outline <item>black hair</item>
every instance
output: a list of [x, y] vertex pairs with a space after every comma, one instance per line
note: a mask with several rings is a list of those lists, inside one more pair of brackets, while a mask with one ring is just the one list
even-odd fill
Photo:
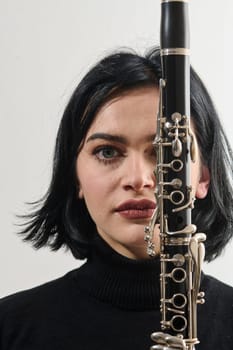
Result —
[[[36, 249], [46, 245], [53, 250], [57, 250], [63, 246], [68, 247], [76, 258], [82, 259], [89, 256], [91, 243], [96, 232], [95, 224], [89, 214], [84, 201], [77, 197], [76, 159], [87, 132], [96, 114], [102, 105], [112, 96], [138, 87], [149, 86], [158, 86], [161, 75], [160, 55], [159, 48], [154, 48], [143, 56], [131, 51], [119, 51], [104, 58], [99, 62], [86, 74], [73, 93], [65, 109], [58, 131], [54, 155], [52, 180], [45, 196], [39, 201], [32, 203], [32, 212], [24, 216], [26, 220], [24, 229], [19, 233], [24, 235], [24, 240], [31, 241]], [[202, 161], [210, 170], [211, 180], [208, 195], [203, 199], [197, 199], [193, 213], [193, 223], [197, 225], [198, 231], [207, 233], [206, 250], [206, 261], [212, 260], [220, 254], [232, 235], [233, 203], [233, 190], [232, 186], [233, 170], [233, 159], [231, 150], [212, 101], [205, 87], [195, 71], [191, 68], [191, 114], [201, 155]]]

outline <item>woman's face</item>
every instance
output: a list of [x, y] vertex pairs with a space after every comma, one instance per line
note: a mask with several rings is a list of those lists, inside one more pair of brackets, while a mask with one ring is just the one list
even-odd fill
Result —
[[[154, 191], [156, 183], [153, 172], [155, 167], [155, 154], [152, 144], [156, 131], [156, 120], [159, 96], [156, 88], [148, 87], [146, 88], [139, 88], [123, 94], [107, 102], [98, 112], [87, 134], [77, 160], [76, 168], [79, 185], [79, 198], [84, 200], [91, 216], [96, 225], [99, 235], [114, 249], [121, 254], [131, 258], [147, 258], [146, 245], [144, 238], [144, 228], [148, 223], [155, 207]], [[200, 181], [201, 174], [199, 156], [197, 161], [192, 167], [192, 185], [198, 197], [205, 196], [208, 188], [204, 181]], [[159, 231], [157, 226], [155, 230], [154, 240], [157, 252], [159, 252]]]

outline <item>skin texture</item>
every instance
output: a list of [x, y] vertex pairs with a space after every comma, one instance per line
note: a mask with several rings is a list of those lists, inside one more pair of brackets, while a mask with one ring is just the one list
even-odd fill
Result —
[[[82, 148], [77, 158], [76, 169], [79, 186], [78, 197], [84, 200], [92, 218], [96, 224], [97, 230], [100, 235], [111, 247], [119, 253], [130, 258], [137, 259], [148, 258], [146, 251], [146, 244], [144, 240], [144, 228], [148, 223], [153, 210], [146, 208], [142, 211], [135, 209], [119, 211], [119, 206], [129, 201], [139, 201], [145, 199], [155, 203], [154, 191], [156, 182], [153, 172], [156, 162], [155, 153], [152, 144], [156, 131], [156, 121], [159, 99], [158, 89], [147, 87], [126, 92], [104, 104], [97, 114], [87, 134]], [[196, 162], [191, 165], [192, 182], [193, 192], [198, 198], [204, 198], [207, 194], [209, 182], [209, 171], [202, 166], [198, 155]], [[155, 227], [154, 241], [157, 253], [159, 252], [159, 229]]]

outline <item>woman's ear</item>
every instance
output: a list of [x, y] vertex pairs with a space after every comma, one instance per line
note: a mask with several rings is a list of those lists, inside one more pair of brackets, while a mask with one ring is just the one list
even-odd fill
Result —
[[201, 176], [196, 189], [196, 198], [202, 199], [205, 198], [208, 192], [210, 181], [210, 174], [209, 170], [206, 166], [202, 166], [201, 171]]
[[82, 189], [80, 183], [78, 182], [76, 186], [76, 190], [77, 198], [79, 199], [83, 199], [84, 197]]
[[78, 197], [79, 199], [83, 199], [84, 198], [82, 189], [80, 188], [79, 187], [78, 193]]

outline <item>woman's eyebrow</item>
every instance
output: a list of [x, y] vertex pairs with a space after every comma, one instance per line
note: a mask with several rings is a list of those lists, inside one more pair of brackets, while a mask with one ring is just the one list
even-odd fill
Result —
[[[129, 143], [126, 137], [121, 135], [116, 135], [105, 133], [95, 133], [88, 137], [88, 138], [86, 142], [92, 141], [93, 140], [100, 139], [115, 142], [120, 143], [126, 145]], [[152, 143], [155, 137], [155, 135], [154, 133], [146, 136], [144, 140], [146, 142], [150, 142]]]
[[93, 141], [91, 140], [101, 139], [105, 140], [110, 141], [121, 143], [126, 145], [127, 144], [128, 144], [127, 140], [124, 136], [118, 135], [114, 135], [106, 133], [94, 133], [88, 138], [86, 142]]

